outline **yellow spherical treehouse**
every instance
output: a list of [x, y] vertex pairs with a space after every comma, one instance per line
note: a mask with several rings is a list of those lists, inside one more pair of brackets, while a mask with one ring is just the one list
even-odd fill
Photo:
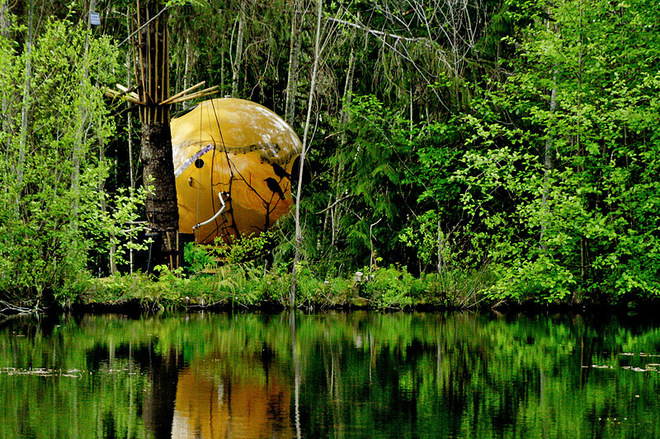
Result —
[[179, 229], [181, 233], [194, 233], [196, 242], [212, 243], [217, 236], [228, 242], [232, 237], [247, 236], [268, 230], [276, 220], [289, 211], [293, 203], [291, 192], [291, 175], [294, 162], [302, 150], [302, 143], [290, 126], [274, 112], [258, 104], [241, 99], [225, 98], [204, 101], [188, 113], [171, 121], [172, 145], [179, 213]]

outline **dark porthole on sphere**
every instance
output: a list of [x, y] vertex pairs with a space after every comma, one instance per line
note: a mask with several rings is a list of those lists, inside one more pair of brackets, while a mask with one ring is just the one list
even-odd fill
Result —
[[200, 167], [201, 169], [204, 165], [204, 161], [200, 158], [201, 159], [197, 159], [194, 163], [195, 167], [199, 169]]

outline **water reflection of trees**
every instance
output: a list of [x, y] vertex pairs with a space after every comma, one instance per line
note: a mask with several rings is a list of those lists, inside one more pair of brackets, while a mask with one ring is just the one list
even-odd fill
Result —
[[[292, 321], [289, 316], [235, 315], [198, 315], [129, 319], [118, 316], [98, 316], [49, 322], [6, 322], [0, 330], [0, 403], [7, 422], [0, 423], [0, 437], [57, 437], [101, 435], [121, 437], [261, 437], [266, 436], [301, 437], [420, 436], [587, 437], [660, 437], [659, 412], [660, 373], [654, 365], [660, 362], [660, 331], [657, 324], [620, 323], [612, 319], [597, 323], [580, 317], [517, 316], [513, 317], [471, 314], [406, 314], [342, 313], [319, 316], [299, 315]], [[66, 422], [73, 418], [89, 422]]]

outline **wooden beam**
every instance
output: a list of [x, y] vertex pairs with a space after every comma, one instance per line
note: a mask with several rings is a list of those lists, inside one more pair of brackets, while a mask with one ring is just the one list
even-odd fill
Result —
[[167, 104], [171, 103], [170, 101], [178, 98], [195, 89], [205, 84], [205, 81], [203, 81], [190, 87], [170, 97], [162, 102], [160, 103], [163, 104]]
[[159, 106], [170, 105], [214, 94], [219, 91], [218, 85], [191, 93], [189, 92], [205, 84], [205, 80], [199, 83], [183, 91], [178, 93], [167, 99], [161, 102], [154, 102], [150, 95], [148, 93], [144, 93], [148, 103], [139, 100], [139, 95], [133, 91], [137, 88], [129, 89], [121, 84], [116, 84], [116, 86], [119, 91], [111, 89], [106, 89], [105, 95], [117, 99], [123, 99], [139, 105], [144, 105]]
[[171, 98], [163, 102], [162, 104], [173, 104], [182, 102], [197, 98], [206, 96], [214, 94], [218, 92], [218, 86], [214, 86], [194, 93], [179, 97], [175, 99]]
[[126, 94], [123, 92], [119, 92], [115, 90], [110, 89], [106, 89], [104, 95], [116, 99], [121, 99], [140, 105], [146, 105], [145, 103], [140, 101], [135, 93]]

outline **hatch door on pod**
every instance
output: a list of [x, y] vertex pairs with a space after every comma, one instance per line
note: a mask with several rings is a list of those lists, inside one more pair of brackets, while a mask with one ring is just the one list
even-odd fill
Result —
[[173, 155], [179, 211], [179, 228], [181, 233], [194, 233], [196, 241], [202, 243], [212, 243], [217, 236], [227, 241], [237, 236], [247, 236], [268, 230], [279, 218], [288, 213], [293, 203], [291, 192], [291, 174], [294, 162], [302, 151], [302, 144], [292, 128], [280, 117], [269, 109], [250, 101], [240, 99], [226, 98], [204, 101], [184, 115], [171, 121]]

